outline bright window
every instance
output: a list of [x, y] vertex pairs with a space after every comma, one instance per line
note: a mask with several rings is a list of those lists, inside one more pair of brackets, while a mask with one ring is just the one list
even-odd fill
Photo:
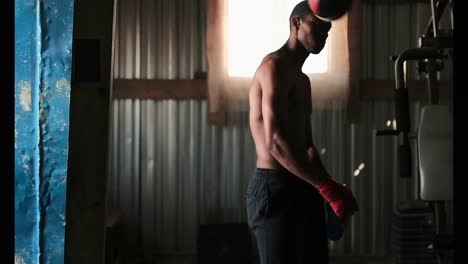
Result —
[[[228, 17], [227, 32], [228, 45], [227, 49], [228, 61], [228, 75], [232, 77], [252, 77], [264, 56], [271, 52], [276, 50], [286, 43], [289, 36], [289, 16], [293, 8], [299, 2], [296, 0], [228, 0]], [[328, 68], [328, 41], [323, 50], [317, 55], [310, 54], [303, 66], [303, 72], [307, 74], [318, 73], [326, 73]]]

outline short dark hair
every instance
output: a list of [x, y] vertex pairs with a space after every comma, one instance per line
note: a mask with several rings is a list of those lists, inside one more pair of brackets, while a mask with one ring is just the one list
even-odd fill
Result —
[[313, 14], [309, 6], [307, 1], [306, 0], [298, 3], [293, 9], [290, 15], [289, 19], [290, 25], [290, 29], [292, 26], [291, 21], [293, 17], [297, 16], [298, 17], [302, 20], [305, 20], [306, 18], [309, 14]]

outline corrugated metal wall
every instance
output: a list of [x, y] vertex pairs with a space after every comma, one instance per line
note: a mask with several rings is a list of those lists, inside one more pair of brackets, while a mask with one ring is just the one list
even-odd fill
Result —
[[[142, 243], [146, 253], [195, 253], [197, 224], [245, 221], [244, 193], [255, 168], [255, 149], [249, 130], [247, 113], [235, 113], [228, 116], [229, 125], [223, 128], [206, 124], [207, 106], [206, 101], [194, 100], [177, 101], [173, 100], [114, 100], [113, 140], [111, 198], [112, 204], [122, 210], [125, 214], [127, 242], [131, 245]], [[361, 122], [357, 125], [346, 125], [344, 111], [324, 110], [314, 110], [312, 117], [313, 135], [326, 167], [336, 179], [351, 186], [360, 204], [360, 211], [353, 219], [352, 226], [344, 239], [338, 243], [331, 244], [332, 254], [341, 255], [384, 255], [388, 253], [390, 218], [393, 206], [398, 200], [415, 198], [415, 186], [412, 179], [398, 179], [397, 174], [397, 140], [392, 138], [374, 136], [377, 130], [386, 128], [386, 121], [393, 118], [393, 104], [389, 102], [368, 102], [361, 106]], [[412, 103], [412, 117], [417, 121], [420, 103]], [[358, 176], [352, 175], [362, 161], [366, 165]]]
[[[406, 49], [418, 47], [418, 39], [424, 32], [431, 16], [430, 0], [425, 1], [385, 0], [369, 0], [362, 3], [362, 25], [361, 38], [362, 42], [361, 60], [362, 64], [361, 73], [362, 79], [394, 79], [394, 62], [390, 60], [390, 56], [397, 55]], [[447, 61], [447, 63], [440, 75], [440, 79], [452, 79], [453, 69], [453, 65]], [[450, 13], [446, 10], [441, 19], [439, 27], [442, 29], [447, 29], [451, 28], [450, 17]], [[409, 79], [420, 79], [417, 70], [415, 62], [408, 62], [408, 69]]]
[[206, 72], [205, 33], [205, 6], [203, 0], [162, 0], [158, 1], [146, 0], [118, 0], [115, 52], [115, 62], [114, 73], [117, 78], [166, 79], [192, 79], [194, 72]]
[[[113, 101], [112, 166], [109, 197], [111, 205], [123, 210], [126, 243], [142, 248], [144, 256], [159, 253], [196, 253], [196, 233], [198, 224], [246, 221], [244, 195], [246, 187], [255, 167], [255, 149], [249, 129], [247, 113], [229, 113], [227, 128], [207, 124], [207, 104], [205, 100], [126, 100]], [[332, 255], [385, 255], [389, 253], [390, 218], [395, 201], [415, 198], [416, 186], [412, 179], [397, 178], [397, 139], [375, 136], [376, 130], [386, 128], [387, 120], [393, 119], [393, 103], [389, 101], [362, 102], [361, 109], [361, 122], [356, 125], [345, 124], [345, 112], [341, 110], [323, 110], [315, 105], [312, 119], [314, 140], [330, 173], [337, 179], [350, 185], [356, 194], [361, 210], [354, 218], [350, 229], [340, 242], [331, 244]], [[139, 1], [120, 0], [117, 32], [115, 78], [191, 78], [194, 71], [206, 71], [205, 54], [204, 1]], [[417, 37], [427, 23], [430, 13], [429, 5], [392, 1], [396, 6], [388, 5], [389, 0], [363, 6], [363, 79], [393, 79], [393, 63], [387, 58], [406, 48], [417, 46]], [[412, 119], [417, 122], [421, 102], [413, 102], [411, 107]], [[365, 169], [356, 177], [352, 174], [361, 162], [365, 163]]]

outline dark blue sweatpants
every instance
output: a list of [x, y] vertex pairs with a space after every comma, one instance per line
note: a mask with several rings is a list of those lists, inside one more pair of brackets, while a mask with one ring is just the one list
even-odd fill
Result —
[[288, 171], [257, 168], [248, 186], [246, 194], [247, 220], [256, 237], [261, 264], [294, 264], [298, 263], [305, 264], [328, 264], [328, 241], [326, 233], [326, 219], [323, 199], [315, 188]]

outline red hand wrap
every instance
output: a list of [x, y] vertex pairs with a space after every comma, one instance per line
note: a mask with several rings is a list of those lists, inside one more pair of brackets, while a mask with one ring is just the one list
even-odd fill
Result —
[[330, 205], [333, 210], [337, 216], [341, 217], [345, 215], [352, 215], [356, 211], [358, 211], [358, 207], [356, 199], [355, 199], [351, 190], [345, 186], [338, 183], [330, 178], [326, 178], [322, 184], [317, 188], [322, 196]]

